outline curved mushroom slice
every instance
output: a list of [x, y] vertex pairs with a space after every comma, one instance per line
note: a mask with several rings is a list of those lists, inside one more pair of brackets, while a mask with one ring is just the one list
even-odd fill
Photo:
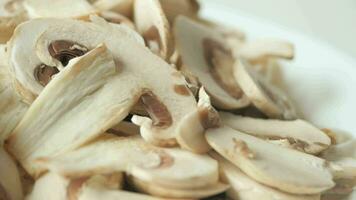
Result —
[[177, 139], [182, 148], [189, 150], [196, 153], [204, 153], [208, 152], [211, 148], [207, 142], [204, 135], [206, 129], [218, 127], [220, 124], [220, 120], [218, 112], [211, 105], [209, 96], [205, 92], [204, 88], [200, 88], [199, 93], [198, 110], [193, 112], [186, 116], [184, 120], [191, 122], [194, 122], [194, 124], [202, 124], [199, 126], [193, 126], [189, 123], [182, 123], [182, 126], [178, 127], [180, 134], [177, 135]]
[[223, 192], [227, 190], [229, 187], [228, 185], [220, 183], [215, 183], [217, 184], [207, 186], [203, 188], [187, 189], [168, 188], [152, 183], [140, 180], [140, 179], [131, 176], [129, 181], [133, 187], [139, 191], [156, 196], [170, 198], [192, 198], [197, 199], [204, 198], [218, 194]]
[[336, 184], [335, 187], [325, 192], [325, 194], [334, 194], [343, 195], [347, 195], [353, 192], [356, 188], [356, 180], [355, 178], [353, 179], [338, 179], [334, 180]]
[[235, 63], [233, 73], [236, 80], [239, 84], [241, 88], [248, 97], [256, 107], [268, 116], [272, 118], [276, 118], [293, 119], [297, 118], [296, 112], [292, 104], [286, 95], [278, 88], [267, 82], [264, 77], [263, 77], [253, 70], [246, 62], [241, 59], [241, 60]]
[[182, 16], [177, 18], [174, 29], [177, 48], [181, 56], [183, 65], [181, 71], [187, 71], [197, 77], [200, 82], [211, 96], [213, 105], [221, 109], [235, 109], [245, 107], [250, 103], [243, 93], [233, 76], [233, 69], [232, 67], [235, 60], [232, 56], [230, 51], [224, 46], [224, 41], [222, 35], [212, 28], [202, 25], [187, 18]]
[[1, 146], [0, 149], [0, 199], [4, 199], [5, 200], [9, 199], [14, 200], [22, 200], [23, 198], [23, 193], [18, 169], [14, 160], [5, 151]]
[[128, 17], [129, 17], [132, 15], [133, 9], [133, 4], [134, 0], [98, 0], [93, 3], [93, 5], [94, 7], [101, 11], [111, 11], [119, 13]]
[[22, 1], [14, 0], [1, 0], [0, 3], [0, 43], [6, 43], [11, 37], [17, 25], [26, 20], [27, 18], [26, 12], [24, 10], [22, 5]]
[[106, 20], [108, 22], [116, 24], [122, 24], [126, 25], [130, 28], [134, 30], [135, 30], [135, 26], [133, 22], [128, 18], [125, 16], [121, 15], [121, 14], [109, 11], [104, 11], [100, 13], [100, 16]]
[[162, 9], [159, 0], [136, 0], [134, 4], [134, 20], [139, 33], [145, 38], [146, 44], [151, 50], [151, 51], [165, 59], [168, 59], [173, 52], [173, 42], [170, 33], [170, 26]]
[[39, 161], [45, 167], [64, 176], [69, 177], [86, 176], [92, 173], [110, 173], [114, 171], [123, 171], [150, 183], [153, 182], [169, 188], [191, 189], [204, 187], [218, 182], [218, 165], [216, 161], [205, 155], [198, 155], [179, 149], [160, 148], [147, 144], [139, 137], [105, 137], [105, 138], [83, 147], [77, 150], [49, 160], [43, 159]]
[[341, 178], [346, 179], [356, 179], [356, 139], [355, 139], [350, 140], [350, 141], [332, 146], [324, 152], [322, 153], [322, 157], [328, 161], [335, 165], [335, 167], [331, 166], [333, 172], [334, 178], [339, 179]]
[[49, 200], [47, 199], [56, 200], [80, 200], [85, 193], [83, 192], [88, 188], [95, 189], [103, 191], [108, 190], [114, 190], [119, 188], [116, 187], [121, 180], [117, 174], [109, 175], [94, 175], [90, 177], [83, 177], [75, 179], [70, 179], [51, 172], [44, 175], [37, 180], [31, 193], [26, 199], [31, 200]]
[[331, 139], [322, 131], [311, 124], [303, 120], [286, 121], [269, 119], [259, 119], [239, 116], [227, 113], [220, 113], [220, 116], [224, 124], [232, 128], [254, 136], [272, 141], [279, 140], [287, 140], [289, 146], [298, 150], [308, 153], [313, 154], [317, 154], [329, 147], [331, 144]]
[[96, 12], [94, 8], [85, 0], [74, 0], [76, 1], [68, 0], [53, 1], [49, 0], [24, 0], [24, 6], [30, 18], [44, 18], [48, 17], [65, 18], [81, 18], [87, 16]]
[[219, 162], [220, 170], [221, 177], [223, 181], [231, 185], [230, 189], [227, 192], [227, 196], [233, 199], [244, 200], [254, 200], [258, 199], [269, 200], [320, 200], [320, 195], [297, 195], [283, 192], [273, 188], [269, 187], [257, 182], [242, 172], [238, 168], [228, 161], [216, 153], [213, 152], [209, 154]]
[[245, 42], [244, 44], [239, 47], [236, 53], [240, 56], [244, 58], [253, 63], [262, 62], [267, 59], [270, 58], [274, 58], [293, 59], [294, 57], [294, 47], [291, 43], [284, 41], [273, 39], [260, 39], [258, 40]]
[[200, 6], [196, 0], [159, 0], [166, 15], [170, 23], [173, 24], [174, 21], [177, 16], [181, 15], [193, 18], [197, 17]]
[[238, 167], [249, 176], [259, 182], [272, 187], [277, 188], [285, 192], [296, 194], [318, 194], [335, 186], [331, 174], [327, 168], [325, 160], [319, 158], [314, 156], [290, 149], [281, 147], [263, 140], [240, 132], [225, 126], [220, 128], [212, 129], [207, 130], [206, 136], [209, 144], [219, 153]]

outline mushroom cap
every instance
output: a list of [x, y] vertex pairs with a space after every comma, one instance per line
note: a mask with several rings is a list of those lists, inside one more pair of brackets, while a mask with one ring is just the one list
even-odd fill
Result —
[[320, 200], [320, 195], [297, 195], [284, 192], [278, 190], [264, 185], [256, 181], [245, 174], [237, 167], [213, 151], [210, 155], [219, 162], [220, 170], [220, 174], [223, 181], [231, 185], [230, 189], [227, 192], [227, 196], [233, 199], [246, 200], [254, 200], [258, 199], [269, 200], [277, 200], [281, 199], [286, 200]]
[[326, 149], [331, 145], [331, 139], [322, 131], [316, 127], [306, 121], [298, 119], [291, 121], [286, 121], [271, 119], [261, 119], [239, 116], [227, 113], [220, 113], [220, 116], [224, 124], [232, 128], [243, 132], [263, 139], [274, 140], [280, 140], [287, 139], [291, 147], [311, 154], [317, 154]]
[[75, 151], [67, 153], [49, 160], [45, 159], [40, 162], [43, 167], [67, 177], [87, 176], [92, 173], [111, 173], [115, 171], [123, 171], [148, 182], [158, 184], [164, 187], [186, 189], [199, 188], [214, 184], [218, 182], [218, 166], [217, 162], [206, 155], [197, 155], [181, 149], [169, 148], [163, 148], [155, 147], [146, 143], [139, 137], [107, 137], [83, 147]]
[[96, 0], [93, 5], [96, 8], [101, 11], [111, 11], [119, 13], [128, 17], [130, 17], [132, 14], [133, 8], [133, 4], [134, 0]]
[[185, 189], [169, 188], [143, 181], [137, 178], [131, 177], [130, 176], [129, 181], [134, 188], [142, 192], [150, 194], [156, 196], [170, 198], [189, 198], [198, 199], [204, 198], [218, 194], [223, 192], [227, 190], [229, 187], [228, 185], [222, 183], [218, 183], [204, 187], [205, 188]]
[[[208, 93], [211, 97], [212, 102], [214, 106], [223, 109], [235, 109], [245, 107], [250, 103], [239, 87], [231, 73], [225, 73], [232, 70], [232, 64], [230, 60], [233, 59], [229, 55], [225, 55], [227, 50], [223, 50], [224, 39], [220, 33], [213, 28], [199, 24], [199, 23], [182, 16], [177, 18], [174, 28], [174, 32], [177, 48], [181, 56], [183, 65], [181, 70], [185, 71], [185, 70], [197, 77], [199, 81], [205, 88]], [[232, 89], [233, 92], [229, 93], [221, 84], [224, 79], [232, 80], [228, 88]], [[206, 58], [213, 59], [210, 61], [219, 66], [214, 67], [210, 66], [211, 64]], [[220, 68], [227, 71], [219, 72]], [[218, 72], [211, 73], [212, 70], [216, 70]], [[216, 55], [213, 58], [210, 54]], [[221, 72], [225, 76], [221, 77]]]
[[138, 32], [145, 38], [147, 46], [155, 53], [160, 56], [164, 59], [168, 59], [173, 52], [173, 42], [171, 36], [170, 30], [170, 26], [160, 4], [159, 0], [136, 0], [134, 3], [134, 19]]
[[4, 196], [4, 200], [8, 199], [15, 200], [22, 200], [23, 198], [23, 194], [21, 182], [18, 169], [16, 164], [14, 160], [7, 153], [1, 146], [0, 149], [0, 198], [1, 200]]
[[327, 169], [325, 160], [314, 156], [291, 149], [281, 147], [263, 140], [243, 133], [226, 126], [219, 128], [207, 130], [206, 135], [208, 142], [212, 147], [215, 150], [238, 167], [249, 176], [259, 182], [272, 187], [277, 188], [282, 191], [295, 194], [318, 194], [335, 186], [330, 171]]
[[24, 6], [30, 18], [45, 18], [49, 17], [64, 18], [79, 18], [87, 16], [96, 12], [94, 8], [85, 0], [74, 0], [76, 1], [68, 0], [53, 1], [45, 0], [24, 0]]
[[296, 112], [292, 104], [286, 95], [278, 88], [271, 84], [262, 76], [256, 72], [252, 68], [247, 62], [241, 59], [234, 64], [234, 76], [236, 80], [239, 84], [241, 88], [248, 97], [253, 104], [266, 115], [272, 118], [276, 118], [293, 119], [297, 118]]

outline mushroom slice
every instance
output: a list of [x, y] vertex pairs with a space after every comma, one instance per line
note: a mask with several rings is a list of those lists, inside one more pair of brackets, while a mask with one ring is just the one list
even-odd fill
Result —
[[125, 16], [121, 15], [121, 14], [109, 11], [104, 11], [100, 13], [100, 16], [106, 20], [107, 21], [111, 23], [118, 24], [122, 24], [126, 25], [130, 28], [134, 30], [135, 30], [135, 26], [133, 22], [128, 18]]
[[174, 21], [177, 16], [181, 15], [193, 18], [196, 18], [200, 7], [198, 2], [195, 0], [159, 0], [166, 15], [170, 23], [173, 24]]
[[[24, 90], [33, 94], [39, 94], [44, 87], [32, 75], [38, 66], [52, 66], [61, 71], [67, 62], [76, 55], [85, 54], [85, 50], [89, 50], [104, 42], [112, 53], [119, 72], [114, 81], [104, 88], [106, 93], [110, 98], [106, 100], [101, 97], [102, 101], [119, 106], [124, 110], [132, 110], [131, 102], [135, 104], [140, 100], [152, 119], [145, 117], [134, 122], [141, 126], [141, 133], [146, 140], [157, 145], [166, 146], [176, 146], [177, 127], [181, 123], [184, 116], [197, 109], [197, 104], [195, 98], [186, 86], [187, 84], [183, 76], [177, 76], [178, 72], [163, 60], [151, 52], [139, 42], [132, 30], [119, 25], [112, 26], [103, 19], [96, 17], [95, 23], [91, 23], [68, 19], [48, 19], [34, 20], [21, 25], [17, 30], [16, 36], [12, 41], [10, 51], [11, 64], [13, 75], [24, 86]], [[100, 132], [103, 132], [120, 122], [120, 118], [112, 118], [105, 125], [111, 125]], [[54, 53], [49, 49], [54, 49], [55, 46], [58, 53]], [[112, 112], [116, 115], [115, 111], [106, 109], [106, 112]], [[115, 104], [112, 100], [113, 98], [117, 100]], [[141, 59], [136, 59], [139, 54]]]
[[1, 0], [0, 3], [0, 43], [6, 43], [11, 37], [17, 25], [21, 23], [27, 19], [27, 17], [26, 13], [23, 8], [22, 3], [22, 1], [14, 0]]
[[98, 0], [93, 3], [93, 5], [94, 7], [101, 11], [111, 11], [119, 13], [128, 17], [131, 17], [133, 8], [133, 4], [134, 0]]
[[159, 0], [136, 0], [134, 4], [134, 20], [139, 33], [144, 37], [147, 46], [156, 54], [160, 56], [165, 59], [168, 59], [173, 52], [172, 41], [170, 33], [170, 26], [162, 9]]
[[7, 153], [1, 146], [0, 148], [0, 199], [7, 200], [7, 199], [14, 200], [22, 200], [23, 198], [23, 193], [18, 169], [14, 160]]
[[281, 147], [258, 138], [240, 132], [226, 126], [219, 128], [207, 130], [206, 136], [209, 144], [220, 154], [238, 167], [249, 176], [259, 182], [272, 187], [280, 189], [282, 191], [295, 194], [317, 194], [332, 188], [334, 185], [330, 171], [327, 169], [325, 160], [314, 156], [291, 149]]
[[227, 113], [220, 113], [220, 116], [224, 124], [232, 128], [257, 137], [273, 141], [278, 140], [282, 140], [286, 139], [291, 147], [304, 152], [312, 154], [317, 154], [329, 147], [331, 144], [331, 139], [322, 131], [311, 124], [303, 120], [286, 121], [269, 119], [261, 119], [239, 116]]
[[337, 179], [343, 178], [346, 179], [356, 179], [356, 139], [351, 139], [353, 140], [347, 141], [347, 142], [335, 145], [332, 146], [324, 152], [322, 153], [322, 157], [332, 163], [334, 166], [331, 166], [333, 171], [334, 177]]
[[228, 185], [221, 183], [217, 183], [203, 188], [187, 189], [168, 188], [156, 184], [140, 180], [140, 179], [131, 176], [129, 181], [134, 188], [141, 192], [142, 192], [156, 196], [170, 198], [192, 198], [197, 199], [204, 198], [218, 194], [223, 192], [227, 190], [229, 187]]
[[254, 200], [258, 199], [269, 200], [281, 200], [279, 199], [288, 200], [320, 200], [320, 195], [297, 195], [283, 192], [273, 188], [269, 187], [257, 182], [245, 174], [238, 168], [215, 152], [211, 152], [210, 155], [219, 162], [220, 170], [221, 177], [223, 181], [231, 185], [230, 189], [227, 192], [227, 196], [233, 199], [246, 200]]
[[189, 150], [196, 153], [204, 153], [208, 152], [211, 148], [207, 142], [204, 135], [206, 129], [218, 127], [220, 124], [220, 120], [218, 112], [211, 105], [209, 96], [205, 92], [204, 88], [200, 88], [199, 93], [198, 110], [193, 112], [186, 116], [184, 120], [192, 122], [195, 124], [200, 124], [200, 126], [192, 126], [188, 123], [183, 123], [183, 125], [178, 128], [180, 133], [177, 137], [177, 139], [182, 148]]
[[248, 106], [249, 102], [245, 95], [243, 93], [233, 76], [233, 69], [232, 67], [235, 60], [232, 56], [231, 52], [224, 45], [224, 40], [221, 34], [217, 31], [210, 27], [202, 25], [187, 18], [181, 16], [177, 18], [174, 29], [177, 48], [181, 56], [183, 65], [181, 71], [187, 71], [197, 77], [200, 82], [205, 88], [210, 96], [214, 106], [221, 109], [236, 109]]
[[31, 193], [26, 199], [31, 200], [49, 200], [47, 199], [56, 200], [80, 200], [85, 193], [84, 191], [88, 188], [96, 189], [101, 191], [112, 190], [119, 189], [112, 186], [117, 186], [122, 176], [118, 176], [117, 174], [109, 175], [94, 175], [86, 177], [82, 177], [74, 179], [70, 179], [59, 175], [55, 173], [50, 172], [42, 176], [37, 180]]
[[130, 122], [126, 121], [121, 121], [121, 122], [110, 129], [106, 132], [109, 133], [114, 134], [120, 136], [126, 136], [139, 135], [140, 133], [139, 126], [136, 125]]
[[269, 117], [274, 118], [294, 119], [298, 117], [292, 104], [286, 95], [278, 88], [271, 84], [267, 82], [265, 78], [252, 69], [252, 67], [248, 65], [248, 63], [242, 59], [234, 64], [234, 76], [236, 80], [239, 84], [241, 88], [255, 106]]
[[111, 173], [115, 171], [124, 171], [147, 182], [159, 184], [165, 187], [181, 189], [196, 188], [204, 187], [218, 182], [218, 166], [217, 162], [206, 155], [197, 155], [184, 150], [172, 148], [162, 148], [156, 147], [144, 142], [140, 137], [107, 137], [72, 152], [67, 153], [53, 159], [44, 159], [37, 161], [43, 166], [66, 177], [71, 177], [86, 176], [92, 173]]
[[268, 58], [274, 58], [293, 59], [294, 57], [294, 47], [291, 43], [284, 41], [273, 39], [260, 39], [258, 40], [245, 42], [243, 45], [238, 48], [238, 55], [254, 63], [263, 61], [267, 59]]
[[24, 6], [30, 18], [44, 18], [48, 17], [65, 18], [81, 18], [89, 15], [96, 12], [94, 8], [85, 0], [74, 0], [76, 1], [68, 0], [53, 1], [47, 0], [24, 0]]

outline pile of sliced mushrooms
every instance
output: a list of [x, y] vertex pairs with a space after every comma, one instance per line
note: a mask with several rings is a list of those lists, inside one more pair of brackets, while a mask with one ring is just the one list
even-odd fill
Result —
[[346, 135], [314, 125], [302, 119], [289, 97], [279, 84], [278, 69], [280, 60], [291, 60], [294, 56], [294, 47], [290, 42], [271, 38], [248, 40], [241, 30], [220, 25], [199, 16], [199, 3], [193, 0], [0, 0], [0, 200], [128, 200], [200, 199], [265, 200], [338, 200], [349, 195], [355, 198], [356, 172], [356, 140]]

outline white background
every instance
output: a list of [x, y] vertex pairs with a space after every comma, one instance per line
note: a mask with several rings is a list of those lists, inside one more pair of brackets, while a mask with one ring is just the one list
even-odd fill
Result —
[[293, 30], [316, 37], [325, 41], [336, 48], [356, 58], [356, 0], [199, 0], [203, 5], [205, 1], [216, 1], [234, 8], [238, 12], [255, 16], [260, 17], [287, 27]]

